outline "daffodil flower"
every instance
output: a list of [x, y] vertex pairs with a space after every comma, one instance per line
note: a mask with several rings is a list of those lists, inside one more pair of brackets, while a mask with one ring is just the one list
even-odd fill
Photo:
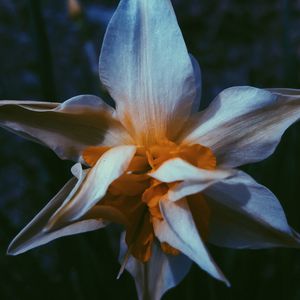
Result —
[[192, 261], [216, 279], [229, 283], [208, 252], [207, 243], [236, 248], [299, 247], [299, 236], [288, 224], [281, 205], [272, 192], [241, 171], [233, 168], [264, 159], [273, 153], [284, 131], [300, 117], [300, 91], [285, 89], [264, 90], [246, 86], [229, 88], [220, 93], [206, 110], [198, 113], [200, 89], [200, 71], [197, 62], [188, 53], [171, 4], [170, 0], [122, 0], [108, 26], [102, 47], [99, 64], [100, 79], [116, 103], [116, 110], [96, 96], [84, 95], [72, 98], [61, 104], [30, 101], [1, 101], [0, 106], [0, 126], [50, 147], [62, 158], [78, 161], [72, 169], [74, 176], [37, 216], [19, 233], [9, 246], [8, 254], [16, 255], [60, 237], [99, 229], [113, 222], [123, 224], [125, 231], [121, 238], [120, 263], [134, 276], [139, 299], [160, 299], [166, 290], [178, 284], [189, 270]]

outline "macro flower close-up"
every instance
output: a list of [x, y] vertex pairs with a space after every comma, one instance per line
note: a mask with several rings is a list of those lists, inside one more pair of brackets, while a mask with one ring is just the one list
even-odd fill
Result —
[[257, 249], [277, 247], [300, 248], [300, 236], [288, 223], [281, 204], [274, 194], [238, 167], [263, 160], [272, 155], [287, 128], [300, 118], [300, 90], [279, 88], [262, 89], [249, 86], [237, 86], [228, 88], [219, 93], [207, 108], [199, 112], [201, 97], [201, 73], [197, 60], [188, 52], [170, 0], [121, 0], [107, 27], [99, 59], [99, 74], [101, 83], [114, 101], [115, 106], [111, 106], [97, 96], [89, 95], [76, 96], [62, 103], [54, 102], [2, 100], [0, 104], [0, 126], [21, 136], [49, 147], [62, 159], [73, 160], [75, 164], [71, 170], [73, 176], [51, 200], [13, 240], [8, 249], [8, 254], [17, 255], [61, 237], [97, 230], [116, 223], [124, 230], [120, 237], [119, 271], [118, 279], [126, 269], [135, 280], [138, 298], [158, 300], [171, 288], [179, 284], [189, 271], [193, 262], [214, 278], [230, 286], [230, 280], [217, 265], [208, 249], [208, 244], [237, 249]]

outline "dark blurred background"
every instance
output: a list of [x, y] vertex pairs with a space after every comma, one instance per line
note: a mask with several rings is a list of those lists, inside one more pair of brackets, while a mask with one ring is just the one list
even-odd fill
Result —
[[[119, 280], [115, 279], [119, 268], [113, 243], [114, 238], [109, 231], [105, 230], [64, 238], [16, 257], [9, 257], [5, 254], [8, 243], [33, 217], [62, 186], [70, 176], [71, 162], [61, 161], [49, 150], [0, 129], [0, 299], [6, 300], [41, 299], [75, 300], [92, 299], [136, 299], [134, 282], [126, 272]], [[105, 27], [119, 1], [81, 1], [81, 12], [68, 11], [67, 1], [9, 0], [0, 0], [0, 99], [12, 99], [54, 101], [61, 102], [77, 94], [96, 94], [108, 99], [100, 85], [97, 72], [98, 57]], [[174, 7], [189, 50], [200, 62], [203, 79], [203, 107], [207, 106], [214, 96], [223, 89], [235, 85], [253, 85], [259, 87], [287, 87], [300, 88], [300, 0], [239, 1], [229, 0], [173, 0]], [[167, 293], [163, 299], [249, 299], [300, 300], [300, 250], [280, 249], [241, 251], [210, 247], [214, 257], [233, 285], [230, 289], [211, 278], [195, 266], [179, 286]], [[300, 124], [295, 124], [285, 134], [275, 154], [264, 162], [244, 167], [255, 179], [269, 187], [280, 199], [291, 225], [300, 231], [300, 136]]]

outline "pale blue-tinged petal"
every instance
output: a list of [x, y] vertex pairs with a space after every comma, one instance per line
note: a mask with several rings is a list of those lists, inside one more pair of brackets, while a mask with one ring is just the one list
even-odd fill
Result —
[[212, 149], [217, 158], [218, 164], [223, 167], [234, 167], [264, 159], [273, 153], [280, 140], [283, 133], [288, 127], [300, 118], [300, 90], [278, 89], [264, 90], [245, 86], [228, 88], [219, 94], [206, 110], [196, 115], [187, 122], [185, 129], [178, 141], [182, 141], [186, 143], [198, 143], [206, 146]]
[[183, 199], [176, 202], [166, 200], [160, 201], [160, 208], [164, 219], [160, 220], [155, 218], [153, 220], [153, 224], [156, 237], [162, 242], [166, 242], [187, 256], [213, 277], [225, 283], [229, 286], [230, 285], [228, 281], [214, 261], [201, 238], [195, 224], [186, 199]]
[[85, 173], [83, 172], [79, 176], [79, 178], [72, 178], [59, 192], [37, 215], [14, 239], [10, 244], [7, 252], [11, 255], [16, 255], [27, 251], [33, 248], [40, 246], [60, 237], [91, 231], [104, 227], [108, 223], [103, 220], [95, 215], [90, 214], [90, 216], [67, 224], [52, 231], [47, 231], [46, 226], [50, 218], [70, 194], [74, 194], [78, 189], [85, 177]]
[[170, 188], [166, 197], [171, 201], [176, 201], [186, 196], [198, 193], [204, 190], [211, 185], [217, 182], [233, 175], [237, 171], [228, 169], [229, 170], [222, 170], [218, 169], [214, 170], [209, 170], [198, 168], [183, 160], [179, 158], [174, 158], [176, 159], [171, 159], [163, 163], [158, 169], [151, 173], [149, 173], [150, 176], [160, 181], [169, 183], [179, 181], [176, 185], [174, 185]]
[[[164, 253], [156, 242], [154, 242], [152, 250], [152, 255], [150, 259], [147, 263], [143, 263], [130, 256], [126, 264], [126, 269], [132, 276], [134, 278], [139, 300], [149, 299], [150, 300], [160, 300], [163, 295], [166, 291], [179, 284], [181, 281], [187, 274], [191, 267], [192, 261], [185, 256], [181, 254], [177, 256], [169, 255]], [[125, 242], [125, 236], [123, 233], [121, 240], [119, 261], [122, 264], [127, 251], [127, 246]]]
[[119, 146], [112, 148], [104, 153], [99, 159], [95, 165], [87, 171], [87, 174], [80, 187], [75, 194], [70, 196], [70, 200], [68, 198], [51, 218], [47, 227], [49, 229], [58, 227], [62, 223], [70, 222], [78, 219], [84, 215], [104, 197], [110, 184], [124, 173], [127, 169], [136, 151], [136, 146], [125, 145], [123, 146]]
[[121, 124], [116, 117], [114, 109], [108, 105], [99, 98], [91, 95], [80, 95], [72, 98], [60, 104], [55, 103], [28, 101], [0, 101], [0, 126], [26, 138], [30, 139], [45, 145], [52, 149], [59, 156], [64, 159], [78, 160], [82, 151], [88, 146], [99, 145], [113, 146], [122, 144], [131, 143], [131, 139]]
[[121, 0], [118, 7], [109, 24], [106, 32], [100, 56], [99, 67], [100, 79], [115, 101], [117, 106], [117, 113], [124, 126], [131, 132], [138, 144], [147, 144], [161, 141], [165, 137], [172, 139], [180, 129], [189, 116], [196, 93], [196, 85], [193, 67], [174, 13], [170, 0], [153, 0], [149, 1], [137, 0]]
[[300, 238], [288, 224], [283, 210], [275, 195], [265, 187], [257, 183], [248, 175], [241, 171], [234, 176], [224, 180], [213, 185], [204, 191], [204, 195], [209, 196], [207, 203], [211, 209], [209, 223], [209, 241], [217, 245], [235, 248], [249, 248], [288, 247], [300, 247]]

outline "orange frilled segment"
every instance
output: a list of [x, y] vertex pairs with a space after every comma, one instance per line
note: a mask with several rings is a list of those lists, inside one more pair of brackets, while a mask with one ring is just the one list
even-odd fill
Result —
[[140, 195], [148, 188], [150, 180], [148, 176], [144, 175], [128, 174], [124, 174], [111, 184], [109, 188], [109, 192], [113, 195], [118, 196], [118, 195], [131, 196], [135, 196]]
[[151, 179], [149, 188], [145, 190], [142, 196], [142, 201], [147, 205], [151, 216], [157, 218], [161, 220], [163, 219], [159, 206], [159, 201], [163, 199], [163, 197], [167, 194], [168, 190], [168, 188], [167, 184], [166, 184], [154, 179]]
[[102, 146], [92, 146], [87, 148], [83, 151], [82, 156], [84, 160], [88, 165], [92, 167], [96, 164], [98, 160], [104, 153], [110, 149], [110, 147]]
[[150, 147], [147, 153], [149, 164], [151, 165], [152, 169], [156, 169], [162, 165], [166, 161], [175, 158], [180, 158], [184, 160], [197, 167], [209, 170], [212, 170], [216, 168], [216, 158], [210, 148], [203, 146], [199, 144], [191, 145], [177, 145], [171, 142], [161, 145], [157, 145]]
[[175, 256], [180, 254], [180, 251], [175, 248], [171, 246], [167, 243], [165, 242], [163, 242], [159, 245], [161, 245], [162, 252], [163, 251], [167, 254], [173, 255]]
[[[130, 164], [128, 168], [127, 172], [131, 172], [146, 173], [150, 168], [146, 154], [146, 152], [144, 148], [138, 148], [136, 151], [135, 155]], [[92, 147], [88, 147], [83, 151], [82, 156], [84, 160], [89, 166], [93, 167], [104, 153], [109, 150], [111, 149], [111, 147], [105, 146], [90, 146]]]
[[139, 149], [136, 153], [129, 166], [126, 173], [121, 176], [111, 184], [109, 188], [109, 192], [114, 195], [136, 196], [139, 195], [141, 196], [145, 190], [149, 187], [151, 178], [146, 174], [150, 168], [145, 153], [143, 149]]
[[[131, 254], [137, 259], [143, 262], [149, 261], [152, 251], [152, 244], [154, 240], [154, 235], [153, 228], [149, 211], [145, 203], [140, 200], [140, 196], [133, 197], [127, 196], [115, 196], [108, 194], [99, 204], [99, 206], [108, 206], [113, 208], [119, 211], [125, 218], [127, 222], [123, 224], [126, 229], [126, 237], [125, 239]], [[113, 219], [108, 221], [114, 221]]]
[[[157, 145], [146, 148], [142, 147], [138, 148], [125, 174], [121, 176], [110, 185], [107, 195], [96, 205], [103, 206], [109, 206], [119, 211], [126, 221], [123, 225], [126, 227], [126, 242], [132, 255], [137, 259], [143, 262], [147, 261], [151, 258], [152, 245], [155, 237], [152, 222], [153, 218], [163, 219], [159, 206], [159, 202], [166, 196], [170, 187], [177, 182], [167, 184], [151, 178], [148, 174], [152, 169], [157, 169], [161, 164], [170, 159], [178, 157], [197, 167], [205, 169], [212, 170], [216, 168], [216, 158], [210, 149], [201, 145], [177, 145], [172, 142], [165, 142], [161, 145]], [[205, 240], [207, 239], [211, 212], [206, 200], [202, 194], [198, 194], [187, 197], [191, 212], [200, 235]], [[99, 159], [110, 147], [101, 147], [90, 147], [85, 150], [82, 155], [86, 163], [93, 167]], [[165, 253], [177, 256], [180, 252], [167, 243], [161, 243], [161, 248]]]
[[210, 170], [214, 170], [216, 167], [217, 161], [216, 163], [216, 158], [211, 149], [202, 145], [198, 144], [193, 144], [195, 145], [181, 146], [178, 155], [179, 157], [193, 165], [200, 168]]
[[140, 204], [142, 205], [136, 210], [133, 213], [130, 217], [130, 221], [129, 225], [126, 229], [126, 237], [125, 239], [128, 246], [131, 250], [131, 254], [140, 261], [146, 262], [150, 259], [152, 252], [152, 244], [154, 240], [154, 233], [150, 215], [147, 208], [144, 204]]
[[[212, 170], [216, 168], [216, 158], [211, 149], [200, 144], [188, 145], [177, 145], [172, 142], [165, 142], [164, 144], [152, 146], [146, 149], [143, 147], [138, 147], [136, 153], [128, 169], [129, 172], [137, 172], [146, 174], [149, 170], [158, 168], [161, 164], [170, 159], [178, 157], [197, 167], [205, 169]], [[98, 160], [110, 147], [104, 146], [92, 146], [84, 149], [82, 156], [85, 162], [91, 166], [94, 166]]]
[[[144, 191], [149, 188], [151, 178], [146, 174], [150, 169], [144, 149], [138, 149], [127, 170], [124, 174], [117, 179], [109, 186], [108, 193], [104, 199], [100, 201], [99, 205], [111, 206], [125, 216], [126, 224], [122, 224], [126, 227], [126, 242], [130, 250], [131, 255], [140, 261], [145, 262], [149, 260], [151, 256], [152, 246], [154, 239], [153, 227], [151, 221], [151, 217], [147, 205], [141, 201]], [[86, 154], [85, 159], [91, 162], [99, 159], [103, 153], [102, 148], [96, 149], [90, 149], [84, 153]], [[100, 155], [96, 153], [99, 149]]]

